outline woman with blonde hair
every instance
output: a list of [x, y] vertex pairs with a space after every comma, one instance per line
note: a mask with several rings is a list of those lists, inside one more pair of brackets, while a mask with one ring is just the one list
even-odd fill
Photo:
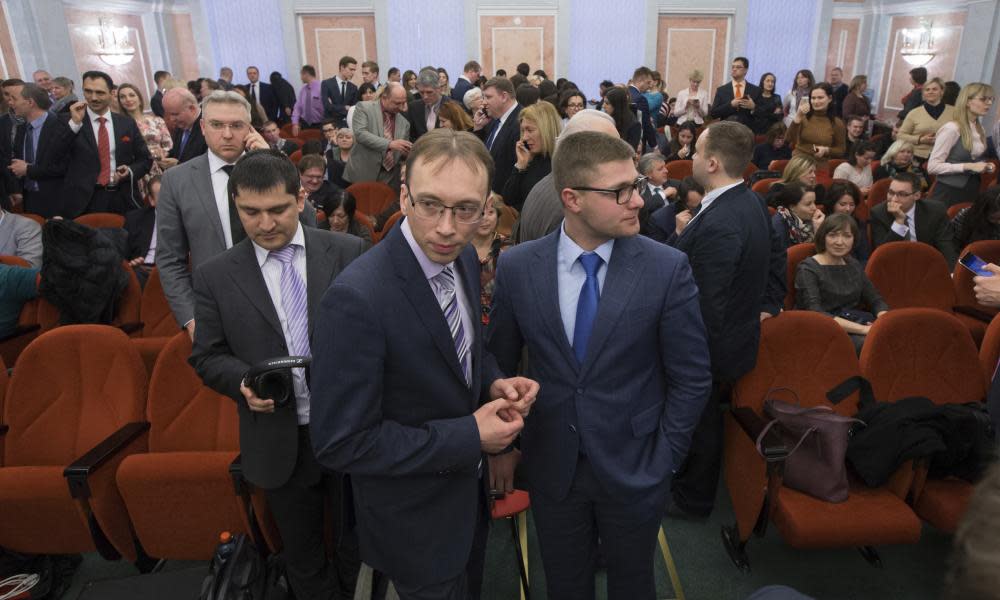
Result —
[[500, 195], [491, 192], [487, 202], [483, 217], [472, 240], [472, 244], [476, 251], [480, 262], [481, 288], [481, 321], [484, 326], [489, 325], [489, 314], [492, 304], [492, 298], [495, 285], [494, 281], [497, 263], [500, 253], [511, 245], [510, 239], [499, 232], [498, 227], [502, 214], [504, 203]]
[[978, 82], [969, 84], [962, 88], [956, 103], [954, 121], [945, 124], [938, 131], [927, 164], [928, 173], [937, 177], [931, 198], [943, 202], [949, 206], [963, 202], [973, 202], [978, 195], [981, 174], [992, 172], [993, 164], [986, 161], [987, 141], [986, 134], [980, 121], [992, 108], [995, 92], [990, 85]]
[[781, 181], [776, 183], [786, 184], [797, 183], [801, 183], [810, 189], [816, 186], [816, 161], [808, 156], [800, 155], [794, 155], [787, 164], [782, 174]]
[[908, 172], [917, 175], [921, 181], [921, 190], [926, 191], [928, 185], [924, 175], [914, 161], [914, 146], [910, 142], [899, 139], [891, 144], [881, 158], [879, 167], [874, 174], [873, 181], [892, 177], [901, 172]]
[[689, 87], [677, 93], [672, 115], [677, 117], [677, 125], [681, 125], [686, 122], [692, 121], [699, 125], [703, 124], [705, 118], [709, 111], [709, 99], [707, 90], [699, 89], [703, 78], [701, 70], [695, 69], [688, 75]]
[[555, 148], [555, 142], [562, 128], [561, 120], [554, 106], [547, 102], [539, 102], [523, 109], [519, 115], [521, 137], [515, 145], [516, 159], [515, 167], [505, 184], [501, 194], [506, 204], [520, 211], [528, 194], [536, 183], [551, 172], [551, 158]]

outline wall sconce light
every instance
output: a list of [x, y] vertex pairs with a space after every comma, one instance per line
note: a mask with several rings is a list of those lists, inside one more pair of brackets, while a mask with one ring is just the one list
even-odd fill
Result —
[[909, 64], [915, 67], [922, 67], [929, 63], [936, 55], [934, 48], [934, 34], [933, 23], [922, 18], [919, 22], [919, 27], [915, 29], [903, 29], [904, 44], [900, 52], [904, 60]]
[[99, 21], [98, 44], [97, 54], [103, 62], [110, 66], [121, 66], [127, 64], [133, 60], [136, 51], [129, 41], [128, 27], [113, 27], [108, 19], [101, 17]]

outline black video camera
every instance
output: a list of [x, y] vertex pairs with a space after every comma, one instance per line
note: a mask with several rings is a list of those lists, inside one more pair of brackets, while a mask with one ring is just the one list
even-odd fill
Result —
[[311, 363], [311, 358], [303, 356], [288, 356], [266, 360], [251, 367], [244, 376], [243, 381], [245, 386], [251, 389], [258, 398], [265, 399], [272, 399], [276, 408], [281, 408], [289, 404], [294, 398], [294, 390], [291, 369], [298, 368], [308, 368]]

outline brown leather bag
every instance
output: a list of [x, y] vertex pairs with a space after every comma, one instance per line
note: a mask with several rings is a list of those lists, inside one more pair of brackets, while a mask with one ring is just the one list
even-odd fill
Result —
[[[847, 501], [849, 488], [845, 458], [850, 428], [863, 421], [837, 414], [828, 406], [805, 407], [768, 397], [774, 392], [781, 390], [795, 393], [784, 388], [769, 391], [764, 406], [764, 413], [772, 419], [762, 431], [756, 441], [757, 451], [768, 460], [784, 460], [783, 485], [808, 494], [827, 502], [836, 503]], [[788, 450], [783, 458], [768, 458], [762, 448], [762, 440], [773, 428]]]

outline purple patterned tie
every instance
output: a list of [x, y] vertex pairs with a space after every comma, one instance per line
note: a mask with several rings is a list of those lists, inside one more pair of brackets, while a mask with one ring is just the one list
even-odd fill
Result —
[[445, 267], [441, 273], [432, 278], [435, 294], [448, 324], [455, 346], [458, 359], [467, 384], [471, 386], [470, 342], [464, 331], [457, 295], [455, 291], [455, 277], [451, 267]]
[[269, 259], [273, 258], [281, 263], [282, 270], [280, 279], [281, 299], [290, 338], [289, 352], [294, 355], [301, 356], [311, 356], [308, 334], [308, 323], [307, 290], [304, 281], [294, 266], [294, 259], [296, 251], [299, 246], [290, 244], [283, 248], [269, 253]]

